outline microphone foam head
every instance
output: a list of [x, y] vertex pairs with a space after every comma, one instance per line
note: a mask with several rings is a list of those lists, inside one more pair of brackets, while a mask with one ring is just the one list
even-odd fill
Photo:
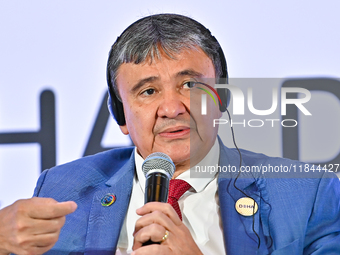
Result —
[[155, 152], [155, 153], [150, 154], [144, 161], [142, 165], [142, 170], [145, 175], [146, 176], [152, 172], [162, 172], [168, 175], [169, 179], [171, 179], [173, 175], [175, 170], [175, 166], [172, 160], [169, 156], [164, 153], [159, 152]]

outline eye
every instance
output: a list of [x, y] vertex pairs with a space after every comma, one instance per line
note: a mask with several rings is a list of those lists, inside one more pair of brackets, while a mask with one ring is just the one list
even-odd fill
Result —
[[151, 89], [148, 89], [142, 92], [141, 95], [144, 95], [149, 96], [155, 93], [155, 89], [149, 88]]
[[192, 81], [187, 81], [189, 82], [185, 82], [183, 85], [183, 87], [190, 89], [194, 87], [196, 84], [196, 82]]

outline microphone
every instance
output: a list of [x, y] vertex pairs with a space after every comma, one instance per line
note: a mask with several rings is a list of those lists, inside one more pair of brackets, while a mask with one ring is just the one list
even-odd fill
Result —
[[[162, 202], [166, 203], [168, 198], [169, 182], [173, 175], [175, 170], [175, 166], [171, 158], [167, 155], [160, 152], [156, 152], [149, 155], [145, 160], [142, 165], [142, 170], [145, 175], [146, 179], [145, 192], [145, 203], [152, 202]], [[154, 242], [149, 240], [141, 245], [144, 246], [154, 244], [160, 244], [160, 242]]]
[[149, 155], [145, 160], [142, 165], [142, 170], [145, 175], [146, 179], [145, 194], [145, 203], [152, 202], [165, 202], [166, 204], [168, 198], [169, 182], [173, 175], [175, 170], [175, 166], [171, 158], [167, 155], [160, 152], [156, 152]]

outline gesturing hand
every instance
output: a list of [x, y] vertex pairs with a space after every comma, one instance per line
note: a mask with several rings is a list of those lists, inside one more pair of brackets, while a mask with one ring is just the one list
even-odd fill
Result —
[[60, 231], [65, 222], [65, 215], [69, 214], [75, 211], [77, 207], [76, 203], [72, 201], [59, 203], [51, 198], [35, 198], [20, 200], [5, 208], [0, 211], [0, 254], [16, 253], [21, 255], [30, 254], [42, 254], [52, 248], [58, 239]]
[[[137, 210], [137, 214], [143, 216], [136, 222], [134, 236], [133, 255], [148, 255], [152, 254], [173, 255], [197, 255], [202, 254], [192, 237], [189, 230], [182, 222], [172, 206], [166, 203], [154, 202], [150, 202]], [[150, 239], [154, 242], [161, 242], [161, 244], [154, 244], [146, 246], [141, 245]], [[164, 241], [163, 239], [166, 233], [168, 234]]]

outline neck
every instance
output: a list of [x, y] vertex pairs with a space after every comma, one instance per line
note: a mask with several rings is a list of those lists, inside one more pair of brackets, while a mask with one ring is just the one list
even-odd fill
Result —
[[172, 179], [174, 179], [178, 177], [179, 175], [188, 170], [189, 169], [177, 169], [176, 167], [176, 171], [175, 171], [173, 176]]

